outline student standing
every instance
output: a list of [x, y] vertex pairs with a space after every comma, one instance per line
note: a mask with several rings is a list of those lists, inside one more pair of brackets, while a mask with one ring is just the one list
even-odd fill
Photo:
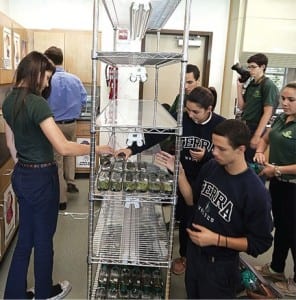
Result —
[[[268, 249], [272, 243], [272, 235], [271, 202], [269, 194], [264, 185], [254, 171], [249, 168], [244, 153], [250, 139], [249, 130], [243, 122], [236, 120], [225, 120], [217, 125], [213, 131], [212, 141], [214, 146], [213, 151], [214, 158], [205, 164], [201, 169], [195, 182], [190, 185], [183, 168], [180, 164], [178, 183], [180, 190], [187, 204], [192, 206], [193, 212], [192, 221], [188, 223], [188, 229], [189, 238], [187, 249], [187, 264], [185, 280], [187, 295], [189, 299], [236, 299], [236, 288], [240, 280], [239, 265], [239, 252], [243, 251], [255, 257]], [[156, 163], [157, 162], [173, 171], [174, 167], [174, 157], [166, 152], [157, 153]]]
[[[45, 89], [50, 90], [50, 79], [56, 68], [49, 59], [41, 53], [34, 51], [23, 58], [16, 71], [16, 81], [13, 89], [5, 99], [2, 107], [7, 145], [16, 164], [12, 176], [12, 185], [17, 197], [19, 205], [19, 227], [18, 238], [8, 274], [4, 297], [6, 299], [27, 299], [27, 275], [31, 253], [34, 247], [34, 270], [35, 282], [34, 295], [35, 299], [46, 299], [52, 297], [62, 298], [70, 291], [71, 287], [69, 281], [63, 281], [56, 285], [52, 286], [53, 256], [53, 237], [56, 229], [59, 205], [59, 190], [58, 171], [54, 159], [53, 148], [62, 155], [85, 155], [90, 153], [90, 146], [78, 144], [67, 140], [62, 133], [53, 118], [52, 112], [46, 100], [42, 97], [42, 93]], [[112, 149], [107, 146], [96, 146], [96, 153], [113, 153]]]
[[[272, 210], [274, 218], [275, 233], [274, 234], [274, 244], [271, 263], [264, 265], [261, 269], [262, 275], [269, 277], [276, 281], [282, 281], [275, 283], [285, 295], [296, 297], [296, 82], [290, 82], [281, 90], [281, 98], [283, 113], [277, 117], [272, 126], [264, 135], [257, 148], [255, 156], [255, 160], [264, 165], [264, 170], [258, 175], [264, 175], [270, 179], [269, 188], [272, 200]], [[290, 248], [294, 263], [294, 277], [285, 281], [284, 271], [286, 261]], [[267, 162], [264, 153], [269, 145], [269, 162]]]
[[256, 149], [261, 137], [264, 133], [267, 125], [274, 111], [278, 104], [279, 98], [279, 93], [278, 89], [271, 79], [265, 76], [268, 60], [267, 56], [261, 53], [258, 53], [248, 58], [247, 60], [249, 72], [252, 79], [244, 92], [243, 87], [243, 83], [237, 82], [237, 88], [238, 106], [241, 111], [242, 109], [242, 119], [250, 129], [252, 136], [250, 143], [250, 147], [247, 148], [246, 155], [247, 162], [253, 162], [253, 159]]
[[[185, 81], [185, 97], [184, 106], [187, 97], [191, 92], [192, 90], [200, 85], [200, 81], [199, 80], [200, 76], [200, 72], [199, 68], [195, 65], [191, 64], [187, 64], [186, 66]], [[169, 110], [171, 114], [175, 114], [177, 111], [180, 99], [180, 95], [178, 94], [175, 99]]]
[[[212, 158], [212, 131], [215, 126], [224, 120], [223, 116], [213, 113], [212, 108], [216, 101], [210, 89], [199, 86], [191, 91], [187, 98], [185, 106], [185, 110], [182, 123], [183, 129], [181, 140], [182, 147], [180, 155], [180, 159], [188, 179], [192, 182], [197, 176], [202, 165]], [[179, 252], [180, 256], [173, 261], [172, 272], [177, 275], [184, 274], [186, 267], [186, 248], [188, 239], [188, 235], [186, 229], [187, 222], [192, 210], [184, 201], [182, 194], [178, 193], [178, 197], [176, 211], [178, 215], [177, 217], [180, 221], [179, 228]], [[145, 145], [139, 147], [135, 144], [128, 148], [119, 150], [116, 153], [124, 152], [127, 157], [143, 151], [158, 143], [160, 140], [165, 138], [165, 135], [157, 135], [145, 134]]]
[[[76, 142], [76, 132], [77, 124], [76, 120], [80, 117], [82, 107], [86, 104], [87, 97], [87, 93], [80, 79], [76, 76], [64, 70], [62, 65], [63, 63], [63, 53], [60, 48], [53, 46], [45, 50], [45, 55], [52, 60], [56, 67], [56, 71], [51, 80], [51, 93], [47, 100], [51, 109], [52, 109], [55, 121], [67, 139]], [[79, 191], [75, 184], [75, 156], [64, 156], [55, 151], [55, 159], [57, 163], [59, 172], [60, 192], [60, 210], [65, 210], [67, 205], [67, 196], [66, 192], [73, 193], [78, 193]]]

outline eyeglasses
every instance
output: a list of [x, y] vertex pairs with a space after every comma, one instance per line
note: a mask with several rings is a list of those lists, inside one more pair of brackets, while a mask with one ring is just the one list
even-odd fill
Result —
[[256, 65], [250, 65], [246, 67], [248, 68], [246, 69], [254, 69], [260, 66]]

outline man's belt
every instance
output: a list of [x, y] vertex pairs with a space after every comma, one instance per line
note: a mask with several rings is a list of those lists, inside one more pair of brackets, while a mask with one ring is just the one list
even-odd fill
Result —
[[75, 119], [72, 119], [68, 120], [64, 120], [56, 121], [57, 124], [68, 124], [73, 123], [77, 120]]

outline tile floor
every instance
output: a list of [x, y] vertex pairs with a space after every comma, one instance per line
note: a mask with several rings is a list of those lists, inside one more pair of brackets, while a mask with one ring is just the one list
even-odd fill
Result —
[[[86, 299], [87, 295], [87, 247], [88, 243], [87, 236], [87, 230], [88, 202], [87, 198], [88, 192], [88, 178], [81, 178], [76, 180], [77, 185], [80, 191], [79, 194], [69, 194], [68, 206], [66, 211], [60, 213], [57, 230], [54, 241], [55, 247], [54, 267], [53, 280], [57, 281], [66, 279], [70, 281], [72, 285], [72, 290], [66, 299]], [[0, 298], [3, 298], [4, 291], [7, 273], [16, 239], [15, 238], [7, 253], [0, 264]], [[184, 276], [177, 276], [172, 274], [171, 280], [170, 299], [184, 299], [186, 296], [184, 285]], [[253, 264], [262, 264], [270, 261], [271, 250], [256, 258], [256, 259], [243, 254], [246, 259]], [[286, 275], [292, 275], [292, 262], [291, 255], [289, 255], [286, 270]], [[33, 281], [32, 265], [31, 263], [28, 278], [28, 286], [33, 286]], [[178, 251], [177, 230], [175, 231], [174, 252], [174, 256], [177, 256]]]

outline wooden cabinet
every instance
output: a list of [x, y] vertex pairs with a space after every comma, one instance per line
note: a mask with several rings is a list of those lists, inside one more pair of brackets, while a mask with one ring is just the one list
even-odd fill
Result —
[[[69, 30], [65, 31], [57, 30], [49, 30], [51, 31], [43, 30], [35, 30], [33, 36], [33, 49], [38, 51], [43, 52], [50, 46], [56, 46], [62, 49], [64, 56], [64, 68], [65, 70], [78, 76], [84, 84], [90, 84], [92, 80], [91, 76], [92, 72], [92, 62], [91, 58], [92, 42], [92, 32], [88, 31], [75, 31]], [[100, 49], [100, 37], [98, 40], [98, 49]], [[99, 65], [97, 70], [100, 70]]]
[[0, 261], [1, 261], [9, 245], [13, 238], [18, 226], [19, 217], [17, 200], [14, 192], [11, 185], [11, 176], [14, 166], [14, 161], [10, 158], [0, 169]]
[[65, 49], [64, 48], [64, 34], [63, 32], [49, 31], [34, 31], [33, 36], [33, 48], [34, 50], [39, 51], [43, 53], [48, 48], [51, 46], [55, 46], [61, 48], [64, 54]]

